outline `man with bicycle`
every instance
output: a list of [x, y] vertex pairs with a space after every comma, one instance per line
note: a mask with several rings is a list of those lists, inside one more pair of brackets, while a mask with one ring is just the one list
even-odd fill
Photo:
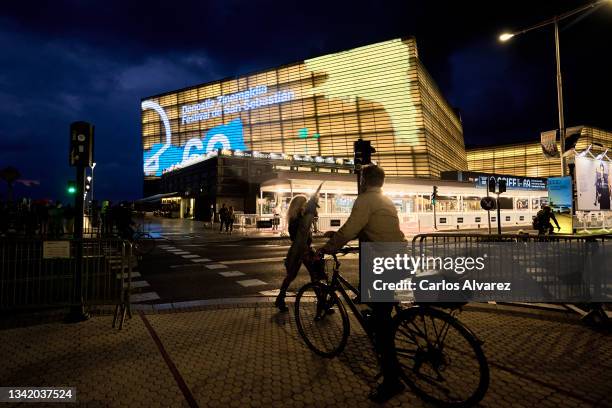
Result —
[[[360, 193], [353, 206], [350, 216], [344, 224], [318, 252], [334, 254], [351, 240], [358, 237], [364, 241], [379, 242], [402, 242], [406, 240], [400, 228], [396, 207], [391, 200], [382, 193], [385, 175], [384, 170], [376, 165], [363, 166], [360, 189]], [[404, 387], [399, 378], [400, 374], [400, 368], [397, 359], [393, 342], [392, 324], [391, 313], [395, 303], [371, 303], [372, 315], [371, 322], [376, 341], [376, 350], [380, 357], [383, 381], [376, 389], [372, 391], [369, 397], [373, 402], [385, 402], [402, 391]]]

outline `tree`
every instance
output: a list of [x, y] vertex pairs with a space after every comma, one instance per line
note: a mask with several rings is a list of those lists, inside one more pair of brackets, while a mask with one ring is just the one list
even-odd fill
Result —
[[8, 184], [7, 197], [9, 202], [12, 202], [13, 196], [13, 184], [21, 175], [19, 171], [15, 167], [9, 166], [0, 170], [0, 179], [4, 180]]

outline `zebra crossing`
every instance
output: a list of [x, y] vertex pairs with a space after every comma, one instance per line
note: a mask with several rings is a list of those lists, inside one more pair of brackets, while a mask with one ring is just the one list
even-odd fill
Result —
[[[184, 260], [190, 261], [190, 263], [184, 263], [168, 266], [173, 269], [177, 269], [195, 267], [202, 267], [216, 273], [223, 278], [234, 279], [236, 284], [246, 288], [254, 288], [270, 284], [269, 283], [259, 279], [248, 278], [247, 274], [238, 270], [231, 270], [225, 262], [216, 262], [208, 258], [201, 257], [200, 255], [192, 253], [185, 249], [172, 245], [159, 245], [156, 247], [170, 255], [175, 255]], [[159, 295], [152, 290], [146, 291], [151, 286], [138, 274], [139, 280], [133, 280], [131, 288], [140, 290], [139, 292], [131, 294], [130, 299], [131, 303], [137, 303], [153, 301], [160, 299]], [[278, 290], [272, 291], [261, 291], [260, 294], [267, 296], [269, 292], [273, 292], [278, 293]], [[133, 272], [132, 277], [137, 277]], [[248, 262], [239, 262], [242, 263], [250, 263]]]

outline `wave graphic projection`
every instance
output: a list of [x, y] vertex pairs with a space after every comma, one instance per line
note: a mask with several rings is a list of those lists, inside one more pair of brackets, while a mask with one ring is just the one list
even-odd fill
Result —
[[[243, 133], [243, 125], [241, 119], [237, 118], [226, 124], [220, 125], [210, 129], [205, 133], [203, 138], [191, 138], [184, 146], [180, 147], [173, 144], [169, 146], [164, 143], [157, 143], [153, 145], [151, 149], [144, 151], [143, 156], [144, 163], [152, 163], [154, 166], [145, 166], [144, 171], [146, 176], [161, 176], [164, 170], [181, 163], [187, 160], [194, 155], [201, 155], [217, 149], [246, 150]], [[150, 159], [158, 154], [163, 148], [156, 161], [152, 162]]]

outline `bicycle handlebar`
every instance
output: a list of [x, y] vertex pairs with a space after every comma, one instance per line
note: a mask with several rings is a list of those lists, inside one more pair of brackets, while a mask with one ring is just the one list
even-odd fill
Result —
[[329, 254], [335, 257], [339, 254], [344, 255], [351, 253], [357, 253], [359, 252], [359, 248], [357, 247], [345, 246], [345, 247], [338, 249], [335, 253]]

